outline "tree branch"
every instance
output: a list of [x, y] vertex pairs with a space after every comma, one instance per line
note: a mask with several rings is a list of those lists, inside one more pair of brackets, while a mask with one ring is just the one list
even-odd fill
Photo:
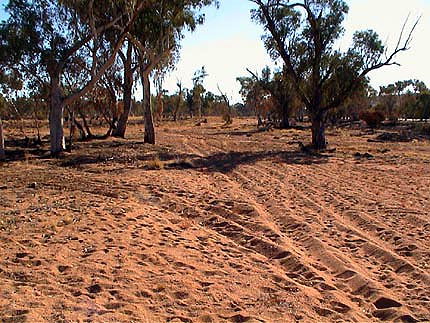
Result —
[[[266, 21], [266, 27], [272, 35], [275, 41], [280, 55], [286, 65], [287, 71], [293, 80], [293, 83], [295, 88], [303, 102], [306, 106], [310, 106], [311, 102], [305, 94], [301, 89], [299, 85], [301, 81], [293, 66], [290, 54], [286, 50], [279, 34], [277, 30], [276, 25], [270, 14], [268, 9], [272, 5], [265, 4], [260, 0], [249, 0], [255, 3], [260, 7]], [[296, 6], [305, 6], [302, 4], [293, 4]]]
[[132, 17], [128, 22], [124, 28], [124, 30], [118, 38], [117, 42], [112, 53], [110, 57], [102, 66], [98, 71], [86, 85], [76, 92], [68, 96], [64, 100], [64, 104], [67, 105], [78, 99], [82, 96], [89, 92], [91, 89], [107, 70], [114, 62], [118, 52], [121, 48], [124, 40], [129, 31], [137, 18], [140, 12], [143, 8], [144, 1], [141, 1], [134, 11]]

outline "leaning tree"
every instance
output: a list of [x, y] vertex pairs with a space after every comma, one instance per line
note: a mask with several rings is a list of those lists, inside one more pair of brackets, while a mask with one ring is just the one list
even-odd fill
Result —
[[263, 37], [266, 48], [273, 59], [281, 59], [298, 95], [310, 114], [312, 125], [312, 146], [316, 149], [326, 149], [325, 128], [325, 118], [328, 111], [337, 107], [347, 99], [350, 94], [363, 84], [367, 75], [372, 71], [385, 66], [397, 64], [394, 60], [398, 53], [408, 50], [411, 40], [411, 35], [418, 22], [413, 25], [410, 32], [405, 34], [406, 23], [404, 24], [396, 46], [389, 54], [375, 32], [371, 30], [355, 32], [352, 47], [344, 52], [335, 49], [335, 43], [342, 35], [344, 30], [342, 26], [343, 21], [349, 9], [345, 1], [341, 0], [249, 0], [257, 5], [257, 9], [252, 10], [253, 19], [264, 26], [266, 32]]

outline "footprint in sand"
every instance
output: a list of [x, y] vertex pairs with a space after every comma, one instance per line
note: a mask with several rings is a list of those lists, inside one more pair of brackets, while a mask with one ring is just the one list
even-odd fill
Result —
[[336, 277], [343, 280], [347, 280], [355, 276], [356, 274], [356, 272], [349, 270], [347, 270], [343, 272], [342, 273], [337, 275]]
[[383, 297], [382, 297], [373, 303], [377, 309], [378, 309], [397, 308], [402, 306], [403, 305], [398, 302], [389, 298]]

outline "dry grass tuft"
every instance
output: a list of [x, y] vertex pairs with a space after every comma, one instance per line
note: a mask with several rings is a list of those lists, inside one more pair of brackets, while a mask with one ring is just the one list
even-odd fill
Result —
[[164, 169], [164, 163], [157, 157], [147, 162], [146, 167], [147, 169], [152, 170], [160, 170]]

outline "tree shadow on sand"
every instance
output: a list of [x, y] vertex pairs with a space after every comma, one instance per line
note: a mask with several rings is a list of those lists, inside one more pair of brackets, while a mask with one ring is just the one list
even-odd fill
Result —
[[193, 154], [177, 153], [168, 148], [157, 146], [148, 145], [141, 141], [121, 141], [117, 142], [113, 141], [106, 142], [94, 142], [81, 152], [73, 155], [66, 155], [59, 159], [59, 165], [62, 167], [79, 167], [89, 165], [101, 165], [111, 163], [122, 165], [128, 165], [135, 164], [139, 162], [147, 162], [158, 159], [166, 163], [179, 160], [192, 159], [199, 157], [198, 155]]
[[322, 164], [327, 162], [329, 157], [328, 155], [318, 154], [308, 154], [292, 151], [263, 151], [259, 152], [230, 152], [213, 154], [205, 157], [201, 157], [176, 161], [166, 165], [166, 168], [171, 169], [194, 169], [203, 171], [227, 173], [233, 170], [240, 165], [250, 165], [260, 161], [270, 160], [274, 163], [285, 164], [307, 165], [318, 164]]
[[103, 165], [112, 163], [122, 165], [133, 165], [144, 168], [146, 167], [138, 162], [148, 162], [158, 158], [162, 162], [165, 170], [180, 170], [191, 169], [204, 172], [216, 172], [227, 173], [233, 170], [240, 165], [251, 165], [261, 161], [270, 161], [276, 164], [286, 164], [307, 165], [327, 163], [329, 155], [316, 153], [306, 153], [299, 151], [251, 151], [239, 152], [235, 151], [218, 153], [206, 156], [201, 156], [194, 154], [181, 153], [168, 149], [160, 147], [148, 146], [138, 142], [131, 142], [121, 145], [115, 143], [112, 147], [108, 144], [104, 143], [101, 150], [97, 150], [61, 159], [60, 166], [65, 167], [78, 167], [95, 164]]

